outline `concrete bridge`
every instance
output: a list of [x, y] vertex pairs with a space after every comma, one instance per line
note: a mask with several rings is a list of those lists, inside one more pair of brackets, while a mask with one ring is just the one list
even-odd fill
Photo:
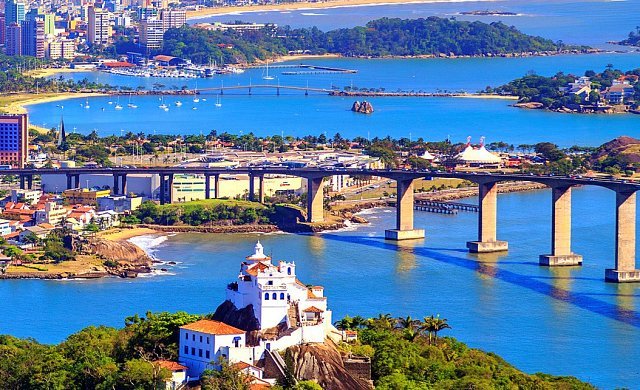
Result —
[[419, 239], [425, 236], [424, 230], [414, 228], [414, 184], [416, 180], [434, 178], [454, 178], [467, 180], [476, 183], [479, 188], [477, 239], [467, 242], [468, 251], [475, 253], [508, 251], [508, 243], [497, 238], [497, 183], [507, 181], [518, 182], [527, 181], [541, 183], [551, 188], [552, 228], [550, 253], [541, 255], [538, 262], [545, 266], [573, 266], [582, 264], [582, 256], [571, 251], [571, 188], [580, 185], [600, 186], [616, 192], [616, 206], [615, 263], [614, 268], [605, 270], [605, 280], [615, 282], [640, 281], [640, 270], [636, 269], [636, 193], [640, 188], [640, 184], [621, 180], [592, 178], [526, 175], [428, 171], [356, 169], [337, 169], [266, 167], [224, 169], [199, 167], [160, 167], [156, 168], [80, 168], [58, 169], [17, 169], [0, 171], [0, 175], [19, 175], [21, 188], [32, 188], [34, 175], [53, 174], [67, 175], [67, 188], [79, 187], [81, 174], [112, 174], [114, 179], [113, 194], [126, 194], [127, 174], [156, 174], [160, 176], [160, 203], [171, 202], [171, 186], [175, 174], [200, 174], [205, 176], [205, 191], [208, 199], [211, 192], [211, 177], [214, 181], [214, 197], [218, 197], [218, 186], [220, 175], [248, 174], [250, 178], [249, 198], [260, 202], [264, 201], [264, 175], [287, 175], [301, 177], [307, 180], [308, 195], [307, 200], [307, 222], [323, 222], [323, 179], [335, 175], [377, 176], [397, 181], [396, 227], [385, 231], [385, 238], [391, 240]]

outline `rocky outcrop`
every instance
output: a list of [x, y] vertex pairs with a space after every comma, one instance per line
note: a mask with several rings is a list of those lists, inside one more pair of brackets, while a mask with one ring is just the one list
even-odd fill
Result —
[[291, 363], [292, 374], [299, 380], [309, 380], [317, 382], [324, 390], [368, 390], [372, 388], [367, 381], [356, 379], [345, 369], [341, 355], [332, 345], [326, 343], [322, 344], [309, 344], [293, 346], [286, 349], [285, 360], [287, 364]]
[[352, 106], [351, 111], [359, 113], [368, 114], [370, 114], [374, 112], [373, 106], [369, 102], [365, 101], [361, 102], [358, 101], [354, 102]]
[[530, 109], [540, 109], [544, 108], [544, 105], [542, 103], [538, 102], [528, 102], [524, 103], [518, 103], [514, 104], [514, 107]]
[[81, 244], [82, 250], [85, 254], [95, 255], [106, 260], [110, 260], [120, 262], [125, 262], [131, 265], [138, 266], [150, 266], [153, 260], [139, 247], [127, 241], [111, 241], [99, 238], [91, 238]]
[[219, 305], [212, 317], [213, 320], [220, 321], [235, 327], [249, 332], [260, 329], [260, 324], [257, 318], [254, 316], [253, 305], [249, 305], [242, 309], [238, 309], [231, 301], [226, 300], [221, 304]]

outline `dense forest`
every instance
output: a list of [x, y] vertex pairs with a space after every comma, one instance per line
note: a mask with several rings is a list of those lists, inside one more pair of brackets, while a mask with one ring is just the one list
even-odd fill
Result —
[[618, 44], [628, 46], [640, 46], [640, 26], [637, 26], [635, 31], [631, 31], [628, 35], [627, 39], [617, 42]]
[[178, 29], [171, 29], [166, 32], [162, 53], [189, 59], [197, 63], [206, 63], [213, 61], [228, 63], [244, 63], [292, 52], [304, 52], [314, 54], [332, 53], [347, 56], [367, 57], [444, 55], [496, 55], [528, 52], [555, 51], [575, 48], [543, 38], [527, 35], [500, 22], [488, 24], [477, 21], [471, 22], [435, 17], [415, 19], [383, 18], [369, 22], [364, 26], [322, 32], [317, 27], [293, 29], [288, 26], [277, 28], [271, 25], [256, 31], [238, 32], [230, 29], [226, 31], [212, 31], [185, 26]]
[[[147, 313], [145, 317], [134, 316], [126, 318], [124, 329], [91, 326], [71, 335], [58, 345], [45, 345], [32, 340], [0, 335], [0, 389], [150, 389], [164, 388], [162, 381], [170, 377], [170, 372], [154, 363], [158, 359], [177, 360], [179, 327], [203, 318], [183, 312]], [[355, 344], [343, 344], [338, 348], [355, 354], [371, 356], [372, 362], [372, 376], [378, 389], [491, 389], [495, 388], [558, 389], [592, 389], [595, 388], [572, 377], [560, 377], [543, 374], [530, 375], [520, 371], [496, 355], [471, 348], [453, 338], [439, 336], [441, 332], [449, 327], [445, 319], [435, 316], [425, 317], [423, 321], [416, 321], [410, 317], [394, 318], [387, 314], [368, 319], [358, 316], [352, 318], [346, 317], [335, 324], [340, 329], [358, 329], [359, 341]], [[244, 374], [225, 365], [222, 373], [210, 372], [202, 378], [202, 389], [249, 389], [248, 383], [240, 380]], [[302, 381], [297, 384], [283, 383], [273, 389], [288, 390], [318, 389], [317, 385]]]

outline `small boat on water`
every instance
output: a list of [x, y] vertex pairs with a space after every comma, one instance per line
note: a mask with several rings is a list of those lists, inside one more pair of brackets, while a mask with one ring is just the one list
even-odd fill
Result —
[[161, 105], [160, 103], [159, 108], [163, 109], [163, 110], [167, 111], [168, 107], [164, 102], [162, 96], [161, 101]]
[[182, 106], [183, 103], [181, 101], [177, 101], [176, 100], [175, 105], [178, 107]]
[[273, 80], [276, 78], [273, 76], [269, 75], [269, 69], [268, 62], [267, 60], [266, 67], [266, 73], [262, 78], [265, 80]]
[[129, 100], [128, 107], [130, 108], [134, 108], [134, 109], [138, 107], [138, 106], [132, 103], [131, 102], [131, 95], [129, 96]]
[[217, 95], [216, 104], [215, 102], [215, 107], [222, 107], [221, 98], [220, 100], [220, 95]]
[[89, 109], [90, 107], [88, 100], [87, 98], [84, 106], [85, 109]]
[[114, 108], [117, 110], [122, 110], [123, 107], [119, 104], [119, 95], [116, 103], [116, 104]]

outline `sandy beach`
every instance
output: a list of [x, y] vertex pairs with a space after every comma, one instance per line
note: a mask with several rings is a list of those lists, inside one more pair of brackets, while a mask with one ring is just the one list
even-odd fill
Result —
[[107, 240], [114, 241], [125, 241], [131, 238], [145, 235], [156, 234], [163, 234], [163, 233], [153, 229], [144, 227], [134, 227], [136, 228], [118, 229], [112, 229], [99, 233], [99, 237]]
[[20, 94], [6, 95], [0, 98], [0, 110], [10, 114], [20, 114], [28, 112], [26, 106], [34, 104], [44, 103], [64, 100], [78, 98], [83, 98], [99, 96], [106, 96], [105, 94], [97, 93], [78, 93], [66, 92], [64, 93], [53, 93], [31, 94]]
[[26, 76], [27, 75], [38, 78], [42, 78], [49, 77], [55, 75], [64, 73], [68, 73], [87, 72], [87, 69], [83, 69], [61, 68], [44, 68], [42, 69], [37, 69], [26, 72]]
[[[288, 4], [270, 5], [236, 6], [209, 8], [204, 8], [197, 11], [187, 11], [187, 19], [191, 20], [204, 18], [210, 16], [235, 14], [251, 12], [258, 12], [302, 10], [308, 10], [363, 6], [370, 6], [396, 4], [416, 4], [446, 2], [455, 2], [474, 1], [472, 0], [429, 0], [417, 1], [395, 0], [333, 0], [329, 1], [289, 3]], [[492, 1], [490, 0], [475, 0], [478, 1]]]

